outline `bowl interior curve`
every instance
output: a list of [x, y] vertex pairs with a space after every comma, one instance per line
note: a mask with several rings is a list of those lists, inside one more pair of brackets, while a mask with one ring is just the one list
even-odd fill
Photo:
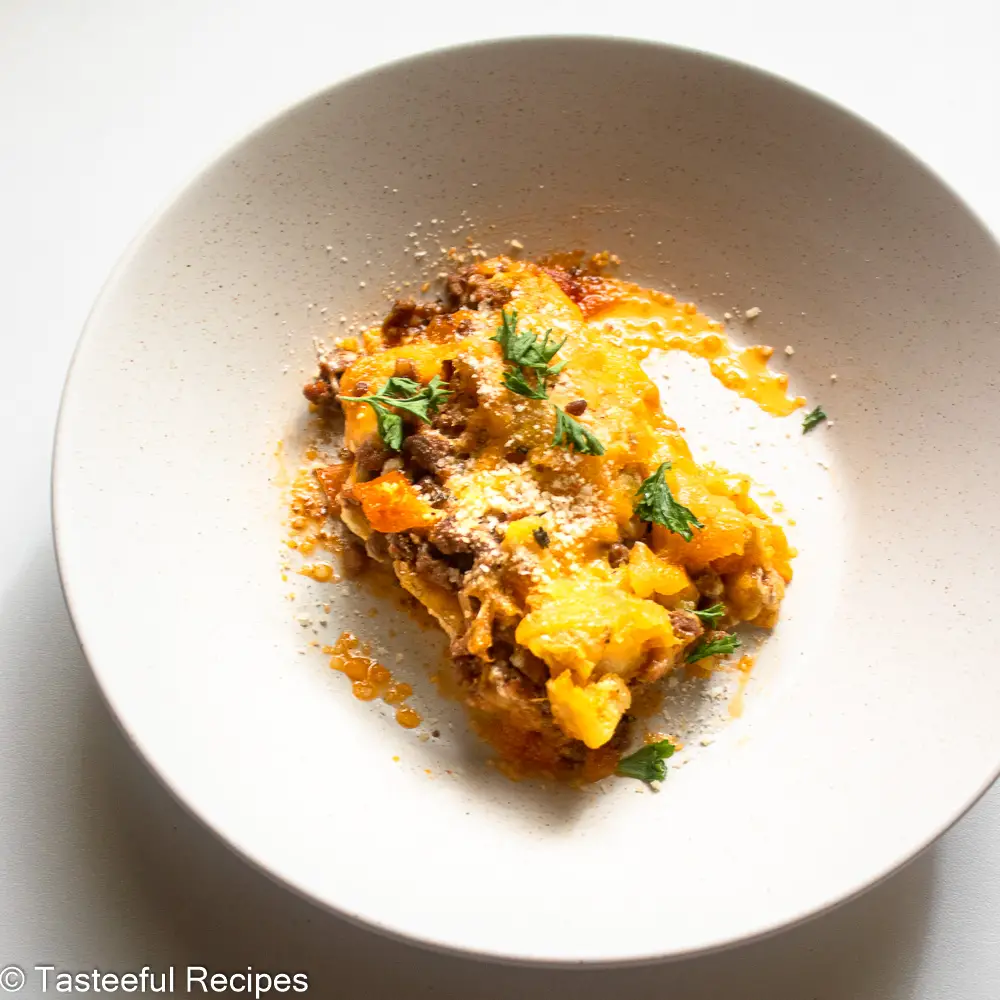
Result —
[[[613, 962], [683, 954], [758, 935], [818, 911], [886, 875], [952, 822], [994, 778], [1000, 757], [1000, 676], [985, 654], [991, 639], [983, 611], [996, 589], [998, 469], [994, 435], [984, 434], [1000, 366], [1000, 258], [997, 246], [964, 206], [915, 160], [863, 122], [795, 87], [745, 67], [690, 52], [621, 41], [552, 39], [498, 43], [423, 56], [336, 86], [271, 121], [210, 167], [152, 224], [117, 271], [90, 320], [67, 387], [57, 445], [55, 504], [60, 563], [72, 612], [100, 683], [130, 736], [175, 792], [237, 849], [278, 878], [349, 917], [435, 945], [520, 960]], [[625, 781], [576, 792], [511, 783], [488, 766], [458, 707], [439, 698], [426, 674], [441, 659], [442, 639], [358, 587], [282, 578], [282, 459], [303, 435], [301, 384], [311, 368], [313, 336], [328, 337], [379, 315], [392, 288], [415, 292], [444, 247], [470, 237], [492, 253], [518, 238], [528, 254], [581, 247], [616, 251], [634, 279], [691, 298], [716, 318], [733, 306], [763, 309], [747, 337], [796, 351], [787, 361], [793, 389], [824, 405], [833, 423], [803, 439], [798, 416], [782, 424], [668, 380], [664, 404], [711, 447], [738, 436], [752, 466], [758, 434], [774, 445], [773, 480], [795, 520], [800, 554], [783, 624], [761, 655], [759, 683], [741, 717], [655, 795]], [[413, 685], [431, 740], [397, 727], [385, 709], [358, 703], [310, 642], [329, 642], [344, 628], [377, 641]]]

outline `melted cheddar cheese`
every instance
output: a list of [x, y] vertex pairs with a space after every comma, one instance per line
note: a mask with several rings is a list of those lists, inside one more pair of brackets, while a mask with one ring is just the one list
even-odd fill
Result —
[[[476, 709], [506, 714], [509, 723], [594, 750], [612, 741], [637, 689], [676, 665], [702, 629], [692, 611], [719, 598], [726, 605], [726, 624], [774, 625], [793, 557], [783, 531], [751, 500], [747, 478], [695, 461], [676, 423], [664, 412], [659, 390], [640, 365], [652, 348], [680, 349], [705, 358], [721, 383], [776, 415], [787, 415], [804, 401], [787, 395], [787, 378], [768, 369], [769, 348], [734, 349], [719, 324], [668, 296], [613, 279], [497, 257], [468, 270], [466, 280], [482, 296], [402, 329], [385, 326], [362, 337], [364, 350], [343, 372], [336, 387], [345, 419], [344, 444], [358, 459], [347, 476], [339, 469], [344, 522], [362, 538], [385, 533], [400, 584], [423, 602], [449, 635]], [[402, 452], [373, 477], [359, 456], [382, 447], [372, 406], [344, 400], [374, 392], [402, 370], [424, 386], [437, 375], [454, 393], [430, 428], [410, 419]], [[496, 337], [503, 311], [517, 313], [520, 330], [564, 341], [556, 359], [565, 366], [550, 382], [548, 399], [529, 399], [507, 390], [502, 379], [508, 367]], [[689, 541], [660, 525], [639, 521], [634, 506], [639, 485], [666, 461], [669, 490], [702, 524]], [[576, 418], [603, 444], [603, 455], [582, 454], [554, 444], [555, 405], [581, 413]], [[443, 452], [437, 464], [421, 459], [421, 443]]]

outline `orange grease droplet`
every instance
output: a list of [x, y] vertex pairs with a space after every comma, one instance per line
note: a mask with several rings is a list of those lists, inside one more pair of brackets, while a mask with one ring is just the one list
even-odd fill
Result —
[[416, 727], [420, 723], [421, 719], [420, 715], [413, 709], [407, 706], [401, 706], [396, 712], [395, 716], [398, 723], [405, 728], [411, 729]]
[[415, 728], [422, 721], [419, 712], [404, 703], [413, 693], [412, 687], [404, 682], [394, 682], [390, 669], [372, 659], [370, 643], [361, 644], [354, 634], [344, 631], [332, 646], [324, 646], [322, 651], [330, 656], [330, 667], [343, 673], [352, 681], [352, 692], [355, 698], [364, 701], [371, 701], [380, 698], [388, 704], [398, 706], [395, 713], [397, 723], [407, 729]]

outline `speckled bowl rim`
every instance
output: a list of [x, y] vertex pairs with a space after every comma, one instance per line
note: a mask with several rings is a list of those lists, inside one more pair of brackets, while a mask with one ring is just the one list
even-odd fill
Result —
[[59, 580], [74, 630], [104, 701], [123, 734], [156, 778], [185, 810], [256, 871], [324, 910], [397, 941], [468, 959], [538, 968], [623, 968], [701, 957], [765, 940], [822, 916], [874, 889], [919, 857], [973, 808], [1000, 776], [1000, 757], [984, 782], [962, 809], [945, 819], [910, 852], [895, 859], [879, 875], [845, 888], [842, 892], [789, 919], [780, 920], [742, 936], [712, 941], [696, 948], [617, 959], [550, 959], [467, 949], [447, 941], [411, 934], [316, 897], [307, 887], [273, 873], [265, 862], [240, 845], [234, 833], [219, 828], [189, 805], [182, 790], [163, 772], [116, 700], [107, 676], [90, 653], [86, 622], [80, 622], [60, 551], [59, 475], [68, 389], [78, 375], [80, 355], [106, 302], [111, 300], [120, 277], [127, 272], [143, 243], [178, 199], [228, 158], [284, 118], [341, 87], [454, 54], [496, 48], [553, 44], [580, 45], [606, 44], [623, 49], [648, 49], [669, 57], [674, 52], [732, 66], [792, 90], [839, 113], [880, 138], [947, 193], [994, 243], [1000, 245], [1000, 236], [954, 187], [909, 149], [870, 119], [805, 85], [751, 63], [699, 48], [626, 35], [583, 33], [513, 35], [472, 41], [413, 53], [343, 77], [273, 111], [239, 137], [220, 143], [199, 168], [167, 195], [127, 245], [103, 285], [89, 313], [71, 358], [62, 392], [54, 436], [51, 476], [52, 527]]

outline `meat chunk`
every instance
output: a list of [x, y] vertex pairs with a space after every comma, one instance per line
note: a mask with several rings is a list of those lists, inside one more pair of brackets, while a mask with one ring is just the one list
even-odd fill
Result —
[[691, 643], [705, 632], [700, 620], [693, 612], [682, 610], [671, 610], [669, 614], [672, 630], [681, 643], [667, 649], [652, 650], [644, 666], [635, 674], [635, 680], [640, 683], [652, 683], [661, 679], [664, 675], [677, 666], [684, 656]]
[[492, 283], [489, 277], [472, 268], [465, 268], [449, 276], [446, 281], [446, 288], [453, 308], [479, 308], [482, 303], [488, 308], [500, 308], [510, 299], [510, 290]]
[[484, 662], [478, 658], [467, 654], [452, 654], [452, 662], [456, 680], [460, 686], [468, 689], [474, 686], [484, 667]]
[[479, 676], [476, 689], [469, 701], [480, 709], [509, 718], [513, 725], [533, 733], [552, 728], [551, 720], [547, 723], [543, 713], [544, 687], [535, 684], [525, 675], [507, 663], [499, 662], [487, 666]]
[[454, 555], [473, 552], [473, 547], [471, 535], [459, 526], [453, 515], [447, 515], [439, 520], [431, 529], [429, 535], [430, 540], [443, 554]]
[[451, 492], [445, 487], [436, 482], [430, 478], [426, 478], [415, 484], [422, 498], [433, 507], [439, 508], [445, 505], [452, 496]]
[[466, 430], [468, 423], [468, 408], [460, 403], [451, 402], [445, 404], [434, 417], [431, 426], [451, 438], [456, 438]]
[[385, 536], [387, 540], [388, 554], [393, 559], [411, 563], [415, 562], [419, 544], [419, 539], [415, 536], [408, 533], [393, 533]]
[[449, 561], [464, 572], [471, 570], [474, 565], [483, 568], [499, 569], [501, 565], [501, 556], [500, 543], [503, 534], [495, 530], [472, 530], [459, 526], [453, 515], [446, 515], [430, 528], [428, 539], [442, 553], [450, 557]]
[[357, 353], [338, 347], [322, 353], [319, 358], [319, 368], [321, 376], [326, 378], [339, 377], [358, 357]]
[[728, 575], [723, 579], [727, 603], [734, 619], [738, 621], [748, 621], [763, 627], [772, 627], [776, 620], [778, 609], [785, 593], [784, 580], [773, 570], [757, 566], [736, 574]]
[[357, 359], [357, 354], [340, 348], [335, 348], [320, 354], [318, 364], [318, 377], [303, 388], [303, 393], [310, 402], [318, 405], [338, 399], [340, 375]]
[[421, 577], [442, 588], [454, 591], [460, 587], [463, 575], [461, 571], [434, 554], [430, 546], [425, 543], [418, 548], [414, 565], [417, 572]]
[[696, 639], [703, 634], [704, 628], [700, 619], [693, 612], [681, 610], [671, 610], [669, 614], [672, 630], [676, 636], [686, 642]]
[[368, 553], [378, 560], [384, 551], [384, 558], [379, 561], [393, 560], [408, 563], [420, 577], [436, 586], [452, 591], [457, 591], [462, 585], [464, 570], [432, 544], [421, 538], [418, 534], [408, 532], [388, 534], [380, 537], [385, 541], [374, 543], [374, 551]]
[[608, 560], [611, 567], [616, 568], [626, 563], [629, 559], [630, 553], [628, 548], [620, 542], [616, 542], [611, 545], [608, 553]]
[[308, 401], [316, 405], [319, 405], [336, 397], [336, 392], [328, 381], [321, 379], [317, 379], [303, 386], [303, 394]]
[[709, 599], [716, 600], [722, 597], [724, 592], [724, 586], [721, 577], [714, 570], [706, 569], [701, 573], [692, 577], [692, 582], [702, 596]]
[[402, 449], [404, 458], [413, 466], [431, 473], [438, 473], [446, 466], [455, 448], [454, 442], [439, 432], [423, 427], [419, 432], [411, 435], [404, 440]]
[[386, 461], [390, 456], [389, 451], [384, 447], [379, 439], [373, 437], [366, 440], [359, 447], [355, 455], [356, 466], [358, 473], [366, 477], [377, 475], [381, 472]]
[[405, 333], [409, 330], [426, 326], [434, 317], [441, 314], [442, 308], [440, 304], [428, 302], [418, 302], [408, 298], [397, 300], [393, 305], [382, 325], [383, 336], [388, 343], [399, 343]]

